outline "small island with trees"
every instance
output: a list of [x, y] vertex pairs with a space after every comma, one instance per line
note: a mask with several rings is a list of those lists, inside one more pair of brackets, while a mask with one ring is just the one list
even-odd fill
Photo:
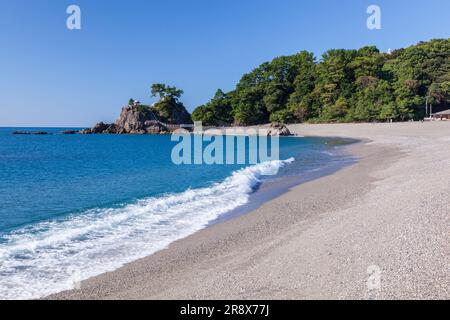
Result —
[[168, 86], [164, 84], [157, 83], [152, 85], [151, 90], [152, 97], [159, 97], [159, 101], [150, 106], [142, 104], [138, 100], [130, 99], [127, 106], [123, 107], [118, 120], [113, 124], [105, 124], [101, 122], [97, 124], [92, 128], [82, 130], [80, 133], [85, 134], [97, 134], [101, 133], [118, 134], [166, 134], [185, 125], [190, 125], [192, 122], [191, 116], [183, 104], [179, 99], [184, 92], [176, 87]]

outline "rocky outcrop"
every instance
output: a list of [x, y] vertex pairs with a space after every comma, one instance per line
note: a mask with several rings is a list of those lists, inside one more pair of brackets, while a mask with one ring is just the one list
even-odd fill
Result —
[[154, 114], [158, 119], [165, 123], [172, 124], [188, 124], [192, 123], [191, 116], [182, 103], [179, 102], [172, 98], [168, 97], [163, 97], [161, 100], [154, 104], [151, 108]]
[[80, 131], [81, 134], [97, 134], [110, 133], [112, 134], [119, 133], [118, 126], [117, 128], [116, 124], [106, 124], [102, 122], [101, 122], [99, 123], [98, 123], [92, 128], [85, 129]]
[[187, 124], [181, 121], [190, 121], [190, 116], [185, 109], [178, 112], [178, 110], [171, 110], [171, 114], [173, 117], [174, 121], [180, 121], [176, 123], [168, 125], [164, 123], [158, 118], [159, 112], [151, 107], [139, 105], [128, 105], [130, 106], [123, 107], [120, 115], [115, 124], [106, 124], [102, 122], [98, 123], [92, 128], [85, 129], [80, 131], [81, 134], [166, 134], [178, 128], [176, 124]]
[[171, 130], [160, 122], [156, 120], [149, 120], [144, 123], [146, 133], [151, 134], [166, 134], [170, 133]]
[[292, 135], [287, 126], [283, 124], [279, 123], [272, 123], [268, 132], [268, 135], [271, 136], [290, 136]]
[[134, 133], [141, 134], [146, 133], [146, 121], [156, 120], [154, 116], [150, 110], [146, 107], [132, 106], [128, 106], [123, 108], [121, 113], [119, 117], [116, 122], [116, 126], [121, 129], [122, 133]]

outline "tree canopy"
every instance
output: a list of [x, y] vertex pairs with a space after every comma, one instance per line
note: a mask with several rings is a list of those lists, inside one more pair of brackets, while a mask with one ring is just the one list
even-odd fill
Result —
[[152, 97], [154, 97], [159, 96], [160, 100], [161, 100], [167, 97], [168, 98], [172, 99], [177, 100], [183, 95], [184, 91], [173, 86], [169, 86], [165, 84], [157, 83], [156, 83], [151, 86], [151, 91]]
[[[266, 123], [270, 121], [285, 122], [352, 122], [375, 121], [401, 121], [424, 118], [426, 100], [434, 106], [434, 110], [449, 108], [450, 102], [450, 39], [436, 39], [384, 54], [372, 45], [355, 50], [334, 49], [327, 51], [318, 62], [312, 53], [304, 51], [291, 56], [278, 57], [261, 65], [241, 78], [233, 91], [226, 93], [219, 90], [210, 102], [197, 108], [192, 116], [195, 121], [203, 121], [204, 125], [216, 125], [225, 123], [246, 125]], [[170, 88], [165, 87], [165, 93]]]
[[[159, 100], [152, 105], [152, 106], [141, 104], [136, 105], [137, 110], [142, 114], [144, 118], [157, 118], [152, 120], [158, 120], [168, 124], [188, 124], [192, 123], [191, 116], [181, 101], [179, 101], [184, 91], [174, 87], [158, 83], [151, 86], [151, 92], [153, 97], [159, 96]], [[128, 105], [135, 106], [136, 102], [134, 99], [129, 99]]]
[[229, 124], [233, 122], [232, 110], [232, 106], [230, 97], [223, 92], [220, 88], [216, 93], [212, 100], [208, 103], [197, 108], [193, 111], [192, 117], [198, 121], [202, 121], [206, 125], [212, 125], [217, 126]]

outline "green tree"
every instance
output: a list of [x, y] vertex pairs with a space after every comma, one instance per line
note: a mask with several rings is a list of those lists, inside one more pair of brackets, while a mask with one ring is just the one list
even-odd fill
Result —
[[192, 117], [193, 121], [202, 121], [203, 125], [210, 126], [215, 126], [231, 124], [233, 121], [232, 111], [231, 98], [221, 90], [219, 89], [216, 93], [212, 100], [206, 104], [199, 107], [193, 112]]
[[191, 117], [189, 113], [186, 109], [184, 105], [179, 100], [184, 91], [179, 89], [175, 87], [168, 86], [164, 84], [157, 84], [152, 84], [151, 91], [153, 97], [159, 96], [159, 101], [154, 104], [151, 108], [152, 112], [157, 115], [158, 119], [163, 122], [171, 124], [188, 124], [192, 122]]
[[297, 55], [298, 74], [295, 78], [293, 85], [294, 89], [288, 100], [287, 107], [288, 112], [284, 117], [288, 119], [282, 122], [287, 122], [296, 120], [301, 122], [307, 120], [313, 114], [313, 100], [311, 94], [314, 89], [316, 76], [315, 61], [313, 54], [303, 51]]
[[177, 100], [181, 97], [184, 92], [184, 91], [173, 86], [168, 86], [164, 84], [156, 83], [151, 86], [151, 91], [152, 97], [160, 96], [159, 97], [160, 100], [167, 98], [174, 99], [172, 100]]
[[[269, 121], [286, 122], [304, 121], [321, 122], [380, 121], [419, 119], [424, 116], [426, 100], [434, 105], [434, 110], [448, 108], [450, 103], [450, 39], [437, 39], [394, 51], [390, 54], [382, 53], [374, 46], [367, 46], [357, 50], [332, 49], [324, 53], [320, 61], [316, 62], [312, 53], [304, 51], [291, 56], [278, 57], [269, 62], [265, 62], [242, 77], [234, 90], [226, 94], [222, 92], [226, 99], [213, 98], [208, 104], [198, 107], [194, 112], [194, 119], [202, 119], [205, 123], [214, 124], [223, 121], [244, 125], [265, 123]], [[155, 92], [161, 92], [159, 86]]]
[[351, 112], [349, 120], [354, 121], [383, 121], [392, 120], [398, 117], [398, 111], [395, 106], [394, 99], [390, 85], [387, 81], [373, 77], [368, 76], [358, 77], [356, 92], [353, 97], [354, 107]]

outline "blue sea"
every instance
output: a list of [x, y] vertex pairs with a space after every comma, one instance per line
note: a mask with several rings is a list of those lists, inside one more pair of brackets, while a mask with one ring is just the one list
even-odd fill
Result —
[[[209, 225], [255, 208], [262, 202], [277, 195], [302, 182], [335, 171], [354, 160], [343, 152], [341, 146], [350, 142], [336, 139], [291, 137], [280, 138], [280, 160], [255, 164], [225, 165], [175, 165], [171, 160], [171, 150], [178, 143], [171, 141], [170, 136], [128, 135], [65, 135], [57, 134], [68, 128], [0, 128], [0, 299], [30, 299], [73, 288], [79, 281], [120, 267], [127, 263], [165, 248], [174, 241], [185, 237]], [[13, 135], [12, 131], [48, 131], [52, 135]]]

